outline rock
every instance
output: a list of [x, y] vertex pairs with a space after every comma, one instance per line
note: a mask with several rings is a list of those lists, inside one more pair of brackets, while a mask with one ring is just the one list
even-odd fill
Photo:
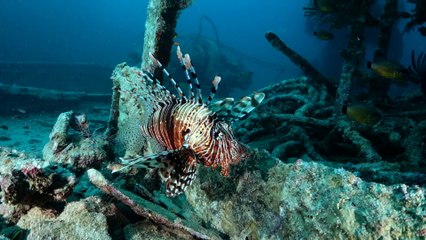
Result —
[[26, 213], [32, 206], [45, 206], [51, 203], [54, 205], [60, 202], [64, 202], [68, 196], [72, 193], [73, 189], [77, 182], [76, 176], [67, 169], [50, 162], [44, 161], [42, 159], [30, 158], [24, 153], [8, 148], [0, 147], [0, 184], [2, 205], [0, 209], [0, 214], [10, 222], [16, 222], [22, 214]]
[[147, 221], [142, 221], [135, 224], [127, 225], [124, 229], [124, 235], [126, 240], [146, 240], [144, 239], [156, 240], [171, 239], [169, 240], [178, 239], [186, 239], [188, 238], [180, 237], [170, 232], [162, 230], [160, 227], [156, 226], [151, 223]]
[[45, 146], [43, 150], [43, 159], [50, 161], [68, 165], [76, 169], [85, 169], [89, 167], [99, 167], [101, 163], [107, 160], [107, 154], [106, 150], [108, 143], [103, 136], [97, 135], [90, 136], [87, 122], [84, 122], [85, 126], [84, 130], [81, 126], [79, 132], [74, 130], [77, 134], [72, 134], [68, 132], [71, 127], [78, 129], [78, 126], [74, 127], [76, 122], [80, 116], [76, 115], [73, 111], [69, 111], [60, 114], [49, 136], [50, 140]]
[[[205, 222], [209, 222], [217, 229], [228, 235], [232, 239], [322, 239], [326, 238], [347, 239], [413, 239], [422, 237], [426, 235], [426, 225], [424, 221], [426, 213], [425, 189], [420, 187], [408, 187], [404, 185], [397, 185], [387, 186], [375, 183], [365, 182], [350, 172], [340, 169], [331, 168], [314, 162], [305, 162], [299, 159], [294, 164], [287, 164], [280, 162], [270, 168], [266, 177], [256, 168], [250, 170], [229, 179], [235, 187], [221, 194], [221, 198], [210, 197], [211, 192], [204, 191], [210, 183], [213, 175], [218, 173], [212, 171], [208, 173], [199, 174], [196, 181], [187, 192], [187, 198], [194, 210]], [[258, 158], [255, 162], [267, 164], [265, 158]]]
[[100, 213], [102, 207], [99, 200], [95, 198], [89, 198], [77, 202], [73, 202], [68, 204], [60, 215], [56, 217], [52, 212], [38, 208], [31, 209], [27, 214], [20, 219], [17, 225], [23, 229], [29, 230], [28, 239], [103, 239], [107, 240], [111, 238], [108, 233], [108, 229], [107, 218], [104, 214]]

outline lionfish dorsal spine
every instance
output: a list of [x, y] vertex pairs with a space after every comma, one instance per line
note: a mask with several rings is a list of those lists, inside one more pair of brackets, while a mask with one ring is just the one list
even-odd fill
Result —
[[192, 83], [189, 72], [187, 68], [187, 65], [183, 57], [183, 54], [181, 50], [180, 46], [177, 46], [177, 57], [180, 63], [183, 70], [184, 70], [189, 90], [188, 98], [191, 100], [194, 100], [195, 98], [195, 93], [193, 88]]
[[144, 80], [151, 84], [151, 88], [149, 89], [148, 89], [152, 95], [157, 96], [162, 92], [165, 92], [170, 95], [170, 91], [163, 86], [153, 75], [152, 73], [146, 72], [145, 71], [145, 75], [143, 75]]
[[[168, 71], [163, 66], [159, 60], [157, 60], [150, 52], [150, 58], [152, 59], [153, 65], [154, 68], [158, 67], [167, 77], [177, 92], [179, 97], [185, 101], [187, 100], [181, 88], [179, 87], [174, 79]], [[156, 79], [155, 77], [152, 79]], [[165, 88], [164, 85], [163, 87]]]
[[219, 76], [215, 76], [215, 77], [212, 82], [212, 86], [210, 94], [207, 100], [206, 105], [209, 105], [213, 99], [217, 91], [219, 83], [220, 83], [221, 79], [221, 77]]
[[201, 92], [201, 88], [196, 71], [192, 64], [191, 59], [189, 54], [185, 54], [183, 58], [185, 69], [188, 73], [186, 73], [190, 76], [191, 82], [193, 82], [194, 83], [197, 90], [195, 96], [195, 101], [199, 103], [199, 104], [203, 104], [202, 94]]

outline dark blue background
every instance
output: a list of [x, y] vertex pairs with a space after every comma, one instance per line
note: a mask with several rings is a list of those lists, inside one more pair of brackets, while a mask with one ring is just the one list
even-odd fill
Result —
[[[125, 0], [96, 1], [76, 0], [41, 1], [29, 0], [2, 0], [0, 4], [0, 62], [34, 62], [93, 63], [111, 68], [118, 63], [129, 60], [128, 53], [142, 50], [147, 1]], [[272, 31], [278, 35], [292, 48], [311, 61], [326, 76], [338, 78], [341, 67], [341, 59], [338, 54], [346, 45], [347, 30], [334, 31], [335, 39], [331, 41], [320, 41], [311, 34], [320, 28], [304, 17], [303, 7], [309, 5], [309, 1], [281, 0], [271, 0], [267, 1], [253, 0], [236, 1], [223, 0], [207, 1], [195, 0], [190, 8], [183, 11], [179, 20], [177, 30], [178, 38], [198, 34], [201, 16], [208, 16], [215, 24], [219, 32], [221, 42], [256, 58], [282, 65], [284, 70], [278, 77], [282, 79], [298, 76], [302, 74], [287, 58], [272, 48], [264, 37], [265, 32]], [[426, 51], [425, 38], [414, 32], [404, 35], [400, 34], [405, 22], [396, 25], [388, 57], [409, 66], [411, 49]], [[254, 72], [251, 90], [263, 87], [277, 80], [276, 72], [248, 61], [246, 67]], [[369, 40], [366, 59], [371, 59], [377, 32], [370, 30], [367, 35]], [[214, 38], [214, 33], [206, 24], [202, 34]], [[381, 9], [379, 2], [377, 9]]]

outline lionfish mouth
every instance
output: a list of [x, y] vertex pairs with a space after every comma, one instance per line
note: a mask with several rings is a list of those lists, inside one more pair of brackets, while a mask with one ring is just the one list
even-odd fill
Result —
[[232, 98], [225, 98], [216, 102], [212, 102], [221, 80], [220, 76], [215, 76], [212, 82], [211, 92], [205, 100], [202, 96], [199, 81], [189, 55], [181, 53], [181, 48], [177, 45], [177, 57], [184, 71], [189, 90], [186, 96], [175, 80], [157, 59], [150, 53], [153, 69], [160, 68], [178, 94], [173, 94], [153, 76], [152, 72], [148, 72], [126, 66], [119, 66], [114, 70], [113, 78], [120, 78], [128, 83], [131, 87], [131, 91], [120, 90], [122, 94], [126, 94], [142, 107], [144, 112], [140, 125], [142, 134], [146, 139], [150, 139], [165, 150], [149, 155], [126, 159], [120, 157], [122, 167], [113, 171], [118, 172], [130, 168], [140, 168], [157, 169], [159, 174], [166, 185], [166, 194], [173, 197], [183, 193], [195, 178], [197, 163], [214, 168], [220, 166], [222, 175], [228, 176], [230, 164], [234, 164], [246, 157], [246, 148], [235, 139], [231, 126], [233, 122], [240, 120], [256, 108], [264, 99], [265, 93], [255, 93], [251, 96], [246, 96], [237, 101]]

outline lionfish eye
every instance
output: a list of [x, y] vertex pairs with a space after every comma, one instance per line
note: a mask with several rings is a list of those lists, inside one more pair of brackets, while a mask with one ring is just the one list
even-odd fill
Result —
[[223, 135], [222, 131], [220, 131], [217, 129], [215, 129], [213, 135], [214, 139], [216, 140], [221, 139]]
[[213, 135], [214, 139], [217, 139], [219, 136], [220, 131], [219, 133], [219, 131], [215, 130]]

